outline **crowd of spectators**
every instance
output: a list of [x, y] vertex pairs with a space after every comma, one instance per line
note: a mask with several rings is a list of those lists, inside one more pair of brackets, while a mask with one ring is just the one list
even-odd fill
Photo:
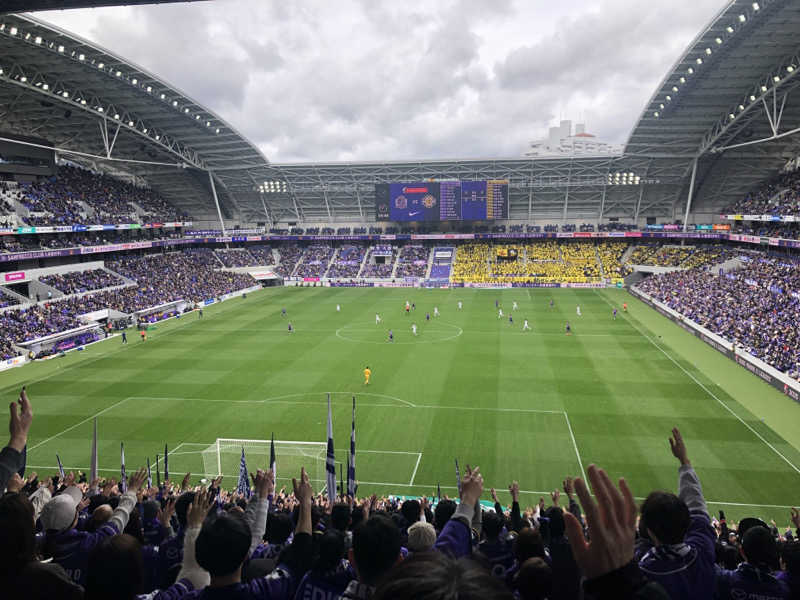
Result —
[[111, 270], [135, 281], [136, 285], [124, 288], [104, 291], [47, 302], [17, 310], [6, 311], [0, 314], [0, 342], [2, 358], [9, 358], [18, 354], [12, 347], [13, 343], [31, 340], [78, 327], [83, 324], [77, 316], [98, 310], [110, 308], [127, 314], [181, 299], [194, 303], [252, 286], [254, 281], [250, 276], [217, 270], [219, 265], [210, 249], [205, 248], [142, 256], [126, 256], [107, 262], [106, 266]]
[[6, 293], [1, 286], [0, 289], [0, 308], [5, 308], [16, 305], [20, 303], [16, 297]]
[[[99, 174], [69, 165], [62, 165], [55, 176], [34, 182], [20, 184], [17, 189], [8, 191], [32, 214], [24, 218], [26, 224], [35, 226], [54, 225], [135, 223], [140, 222], [171, 222], [184, 220], [185, 216], [152, 190], [134, 185], [104, 174]], [[138, 217], [133, 203], [138, 205], [144, 216]]]
[[745, 263], [745, 267], [721, 274], [707, 266], [650, 277], [637, 285], [638, 289], [670, 307], [684, 316], [732, 342], [744, 350], [800, 381], [800, 336], [797, 324], [800, 323], [800, 264], [790, 258], [756, 255], [739, 257]]
[[87, 292], [120, 285], [124, 283], [121, 279], [103, 269], [93, 269], [82, 271], [72, 271], [67, 273], [46, 275], [38, 278], [40, 282], [50, 286], [67, 295], [71, 294]]
[[742, 221], [730, 233], [756, 236], [789, 239], [795, 240], [800, 239], [800, 224], [796, 223], [767, 222], [749, 221], [746, 222]]
[[783, 173], [771, 180], [764, 183], [757, 189], [750, 192], [743, 198], [723, 209], [725, 214], [735, 214], [760, 215], [764, 214], [781, 216], [800, 215], [800, 170], [796, 170], [789, 173]]
[[[481, 468], [467, 466], [460, 480], [457, 502], [446, 497], [408, 499], [348, 496], [342, 490], [316, 495], [304, 469], [293, 475], [291, 489], [277, 489], [272, 470], [252, 473], [252, 491], [223, 489], [221, 477], [194, 486], [188, 473], [179, 484], [169, 481], [147, 483], [148, 472], [142, 467], [120, 484], [115, 478], [89, 480], [82, 472], [40, 476], [25, 469], [24, 453], [35, 412], [24, 387], [17, 402], [10, 404], [9, 443], [0, 453], [0, 588], [9, 598], [165, 600], [193, 599], [494, 600], [724, 600], [797, 598], [800, 582], [800, 514], [793, 508], [786, 531], [752, 517], [735, 524], [710, 516], [699, 479], [680, 431], [674, 428], [668, 442], [677, 463], [678, 491], [651, 491], [639, 507], [624, 477], [615, 484], [604, 469], [589, 464], [587, 479], [566, 477], [546, 501], [522, 511], [519, 482], [512, 480], [506, 492], [486, 491]], [[491, 495], [492, 508], [482, 508], [481, 499]]]
[[628, 247], [628, 243], [619, 241], [602, 241], [597, 244], [597, 250], [603, 269], [605, 276], [610, 278], [619, 277], [624, 277], [631, 273], [632, 269], [626, 264], [622, 265], [622, 259]]
[[[455, 253], [455, 247], [437, 247], [433, 249], [434, 256], [430, 276], [431, 279], [449, 279], [452, 268], [452, 263]], [[438, 254], [445, 254], [450, 253], [449, 257], [438, 258]]]
[[327, 270], [334, 252], [334, 248], [329, 244], [312, 244], [306, 248], [301, 260], [295, 271], [295, 276], [305, 278], [319, 278], [324, 276]]
[[635, 265], [690, 268], [712, 264], [721, 263], [737, 254], [737, 250], [718, 244], [714, 244], [691, 246], [663, 245], [654, 243], [635, 246], [628, 260], [628, 264]]
[[298, 262], [303, 255], [304, 249], [296, 244], [283, 244], [279, 249], [280, 260], [275, 269], [276, 273], [285, 278], [291, 276]]
[[399, 252], [397, 260], [398, 264], [395, 273], [395, 277], [415, 277], [419, 278], [424, 277], [426, 273], [430, 249], [420, 245], [409, 244], [402, 247]]
[[[391, 276], [394, 266], [394, 256], [395, 246], [389, 246], [392, 251], [392, 255], [388, 256], [383, 255], [383, 262], [377, 262], [374, 253], [377, 248], [373, 246], [369, 250], [366, 262], [362, 273], [362, 277], [381, 278], [387, 278]], [[387, 246], [385, 243], [381, 246]]]
[[340, 247], [334, 260], [328, 270], [327, 277], [332, 278], [353, 278], [357, 277], [360, 271], [362, 262], [366, 253], [366, 247], [362, 244], [347, 244]]

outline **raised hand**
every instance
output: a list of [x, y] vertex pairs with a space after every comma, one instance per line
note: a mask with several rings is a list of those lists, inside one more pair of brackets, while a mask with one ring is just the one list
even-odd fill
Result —
[[673, 428], [672, 431], [673, 436], [669, 440], [672, 454], [680, 461], [681, 465], [689, 465], [691, 464], [688, 457], [688, 453], [684, 442], [680, 432], [677, 428]]
[[495, 503], [498, 503], [497, 493], [495, 489], [495, 488], [492, 487], [490, 491], [492, 499]]
[[63, 482], [65, 487], [68, 487], [75, 484], [75, 476], [74, 472], [70, 471], [65, 477], [64, 482]]
[[175, 512], [176, 497], [173, 497], [168, 499], [164, 507], [159, 511], [158, 518], [159, 521], [164, 528], [169, 527], [171, 519]]
[[477, 465], [473, 470], [469, 465], [466, 465], [466, 470], [465, 475], [462, 479], [461, 490], [461, 497], [462, 501], [474, 506], [479, 500], [483, 490], [483, 478]]
[[105, 481], [102, 492], [104, 496], [109, 496], [116, 485], [117, 481], [114, 477]]
[[569, 542], [576, 561], [587, 578], [595, 578], [620, 568], [633, 560], [637, 510], [633, 495], [624, 479], [619, 479], [619, 491], [615, 487], [606, 473], [594, 465], [590, 465], [587, 473], [598, 502], [592, 498], [584, 481], [577, 477], [575, 481], [575, 488], [585, 512], [590, 541], [585, 540], [581, 525], [577, 518], [569, 512], [564, 515]]
[[255, 476], [251, 475], [256, 495], [262, 499], [266, 499], [274, 492], [274, 475], [272, 470], [265, 471], [258, 469]]
[[191, 473], [187, 472], [184, 477], [181, 483], [181, 488], [180, 488], [182, 492], [187, 490], [189, 488]]
[[572, 500], [572, 496], [574, 492], [573, 477], [568, 477], [564, 479], [562, 486], [564, 493], [567, 495], [568, 499]]
[[308, 502], [309, 506], [313, 497], [313, 490], [310, 484], [309, 479], [304, 467], [301, 468], [300, 481], [295, 478], [292, 479], [294, 494], [298, 501], [304, 504]]
[[187, 528], [200, 528], [202, 525], [209, 511], [213, 498], [206, 490], [201, 490], [195, 494], [193, 501], [189, 506], [187, 510]]
[[8, 446], [20, 452], [23, 450], [27, 443], [28, 433], [32, 422], [33, 416], [32, 406], [28, 399], [25, 386], [23, 387], [17, 402], [12, 402], [9, 406], [10, 415], [9, 422], [9, 426], [10, 438]]
[[143, 485], [146, 480], [146, 468], [140, 468], [129, 477], [128, 484], [128, 492], [132, 492], [136, 495]]
[[517, 481], [513, 481], [509, 486], [509, 492], [511, 495], [513, 502], [519, 502], [519, 485]]
[[11, 476], [7, 483], [7, 493], [14, 493], [18, 492], [22, 489], [25, 484], [25, 482], [16, 471]]

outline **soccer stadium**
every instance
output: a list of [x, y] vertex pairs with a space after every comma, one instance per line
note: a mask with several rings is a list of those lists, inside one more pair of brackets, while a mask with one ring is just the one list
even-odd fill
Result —
[[[0, 454], [0, 597], [12, 599], [523, 599], [800, 599], [800, 329], [800, 3], [790, 0], [720, 1], [710, 21], [692, 20], [692, 38], [636, 113], [619, 108], [629, 134], [607, 143], [564, 118], [515, 156], [491, 156], [492, 140], [468, 131], [463, 146], [448, 142], [458, 115], [442, 107], [429, 137], [448, 152], [420, 150], [420, 158], [361, 151], [356, 159], [273, 160], [302, 155], [281, 151], [217, 96], [246, 85], [224, 69], [250, 68], [240, 52], [208, 65], [200, 29], [174, 53], [154, 50], [168, 74], [172, 63], [207, 79], [205, 92], [189, 95], [162, 75], [53, 22], [97, 18], [114, 38], [107, 15], [162, 3], [150, 15], [184, 15], [190, 31], [195, 16], [224, 0], [32, 0], [0, 2], [0, 394], [9, 406], [9, 441]], [[316, 81], [297, 75], [307, 94], [337, 108], [346, 87], [321, 73]], [[392, 90], [391, 110], [413, 130], [407, 90]], [[644, 81], [649, 58], [631, 48], [625, 69]], [[311, 2], [281, 8], [311, 22], [323, 5]], [[301, 42], [277, 28], [265, 35], [293, 53]], [[347, 2], [339, 18], [319, 26], [348, 31]], [[290, 104], [300, 96], [276, 85], [272, 91]], [[462, 2], [457, 10], [484, 15], [480, 3]], [[560, 32], [579, 48], [582, 28]], [[386, 122], [385, 142], [405, 135]], [[389, 3], [364, 3], [364, 10], [389, 11]], [[650, 5], [634, 5], [645, 25]], [[271, 45], [254, 40], [263, 59]], [[430, 3], [443, 16], [451, 5]], [[586, 97], [603, 97], [587, 83]]]

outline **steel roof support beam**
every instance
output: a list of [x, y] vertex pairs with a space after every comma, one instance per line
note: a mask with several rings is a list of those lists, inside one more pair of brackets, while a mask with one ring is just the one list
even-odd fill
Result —
[[697, 156], [693, 161], [690, 181], [685, 214], [684, 218], [683, 227], [683, 231], [686, 232], [688, 225], [688, 220], [691, 208], [694, 190], [696, 174], [697, 170], [698, 158]]
[[224, 236], [226, 235], [226, 231], [217, 194], [216, 187], [214, 181], [214, 177], [212, 171], [208, 170], [207, 173], [208, 173], [210, 185], [217, 212], [221, 227], [222, 235]]

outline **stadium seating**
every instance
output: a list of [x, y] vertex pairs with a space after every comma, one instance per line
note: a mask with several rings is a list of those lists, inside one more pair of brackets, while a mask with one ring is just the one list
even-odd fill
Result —
[[358, 276], [364, 256], [366, 252], [366, 247], [361, 244], [348, 244], [340, 247], [335, 258], [328, 271], [327, 277], [332, 278], [353, 278]]
[[422, 246], [416, 245], [404, 245], [401, 249], [398, 255], [397, 262], [398, 262], [396, 274], [397, 277], [424, 277], [427, 270], [428, 259], [430, 250]]
[[102, 269], [91, 269], [93, 270], [68, 272], [63, 274], [56, 274], [38, 277], [39, 281], [56, 289], [66, 295], [97, 290], [122, 284], [123, 280]]
[[771, 180], [766, 182], [756, 189], [724, 210], [725, 214], [735, 214], [758, 215], [766, 214], [773, 215], [795, 216], [800, 215], [800, 171], [796, 171], [782, 174]]

